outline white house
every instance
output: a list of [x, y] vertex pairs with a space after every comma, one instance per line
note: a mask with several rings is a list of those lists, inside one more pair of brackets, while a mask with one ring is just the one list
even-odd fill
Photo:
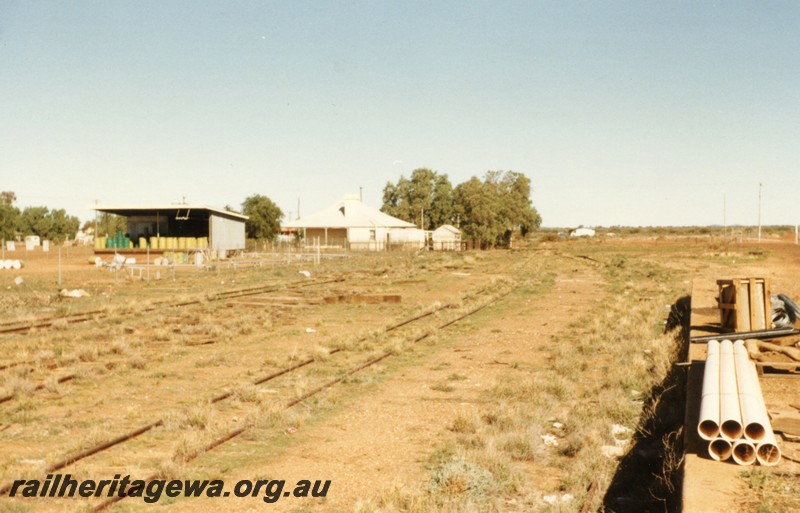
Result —
[[284, 224], [282, 230], [296, 229], [302, 234], [306, 244], [355, 250], [416, 249], [424, 247], [426, 233], [413, 224], [391, 216], [361, 202], [357, 195], [348, 195], [341, 200], [326, 208], [315, 213]]

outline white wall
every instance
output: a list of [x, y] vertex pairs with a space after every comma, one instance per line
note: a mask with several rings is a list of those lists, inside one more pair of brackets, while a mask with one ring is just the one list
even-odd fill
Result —
[[245, 222], [242, 220], [235, 220], [226, 218], [212, 214], [209, 220], [210, 228], [210, 248], [213, 250], [236, 250], [245, 248]]

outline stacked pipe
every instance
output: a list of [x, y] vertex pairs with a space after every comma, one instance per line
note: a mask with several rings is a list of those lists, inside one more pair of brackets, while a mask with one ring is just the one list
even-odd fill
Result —
[[762, 465], [776, 465], [782, 457], [770, 424], [755, 366], [750, 360], [743, 341], [739, 340], [733, 343], [729, 340], [713, 340], [708, 342], [702, 389], [699, 421], [697, 429], [699, 436], [709, 442], [708, 453], [713, 460], [722, 461], [732, 458], [736, 464], [751, 465], [757, 461]]

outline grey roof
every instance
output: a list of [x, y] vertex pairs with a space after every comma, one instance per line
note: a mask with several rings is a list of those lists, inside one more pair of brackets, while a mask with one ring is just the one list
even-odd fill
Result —
[[166, 212], [181, 212], [194, 210], [198, 210], [211, 212], [225, 216], [237, 218], [243, 220], [250, 219], [245, 215], [212, 207], [202, 204], [161, 204], [139, 205], [99, 205], [93, 208], [94, 210], [123, 216], [142, 215], [147, 213]]
[[345, 196], [343, 199], [318, 212], [284, 224], [283, 228], [373, 228], [377, 227], [388, 228], [415, 228], [416, 225], [391, 216], [365, 204], [359, 200], [357, 196]]

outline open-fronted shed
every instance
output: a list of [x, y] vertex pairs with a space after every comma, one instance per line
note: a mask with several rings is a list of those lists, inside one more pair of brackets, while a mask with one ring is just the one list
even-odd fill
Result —
[[177, 250], [208, 249], [216, 251], [226, 251], [241, 250], [245, 248], [245, 222], [248, 216], [200, 204], [171, 204], [169, 205], [102, 205], [95, 207], [96, 211], [122, 216], [126, 218], [126, 232], [119, 234], [111, 234], [107, 237], [96, 237], [95, 247], [96, 251], [123, 249], [127, 251], [164, 250]]

